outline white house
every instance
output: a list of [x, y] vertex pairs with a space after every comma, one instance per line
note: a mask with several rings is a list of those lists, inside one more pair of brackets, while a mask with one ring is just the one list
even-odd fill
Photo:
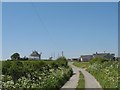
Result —
[[39, 54], [37, 51], [34, 51], [30, 54], [29, 59], [32, 60], [41, 60], [41, 55], [42, 53]]

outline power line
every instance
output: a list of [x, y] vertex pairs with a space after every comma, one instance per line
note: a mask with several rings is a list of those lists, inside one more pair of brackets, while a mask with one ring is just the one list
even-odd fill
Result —
[[[46, 32], [48, 35], [47, 36], [49, 40], [53, 46], [57, 46], [55, 42], [52, 37], [53, 36], [48, 36], [51, 35], [49, 31], [48, 31], [46, 26], [40, 15], [38, 11], [38, 9], [32, 2], [32, 6], [33, 6], [39, 20], [39, 21], [43, 27], [43, 28]], [[53, 43], [53, 41], [54, 41], [54, 42]]]
[[[48, 34], [47, 38], [48, 36], [48, 39], [51, 41], [49, 42], [53, 41], [53, 38], [50, 36], [49, 35], [51, 35], [49, 31], [48, 31], [46, 26], [40, 15], [38, 11], [38, 9], [32, 2], [32, 6], [33, 6], [35, 10], [40, 23], [42, 24], [43, 28], [46, 32]], [[55, 42], [51, 43], [54, 44], [55, 44]]]

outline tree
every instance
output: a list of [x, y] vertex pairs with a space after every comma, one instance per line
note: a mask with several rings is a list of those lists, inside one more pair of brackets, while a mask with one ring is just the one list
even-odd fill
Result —
[[20, 59], [20, 54], [18, 53], [13, 53], [15, 54], [11, 55], [11, 59], [13, 60], [17, 60]]
[[20, 58], [20, 60], [28, 60], [28, 57], [24, 56], [23, 58]]

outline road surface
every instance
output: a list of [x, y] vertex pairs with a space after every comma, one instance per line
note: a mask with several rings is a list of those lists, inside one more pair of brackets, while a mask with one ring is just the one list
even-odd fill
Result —
[[91, 87], [91, 90], [94, 88], [100, 88], [99, 90], [101, 90], [101, 87], [100, 85], [94, 77], [89, 73], [85, 70], [81, 68], [75, 67], [77, 66], [72, 65], [72, 62], [67, 63], [69, 64], [69, 65], [72, 69], [74, 74], [73, 75], [69, 80], [69, 81], [66, 82], [65, 85], [60, 89], [63, 90], [66, 88], [69, 88], [71, 90], [75, 90], [76, 86], [77, 87], [79, 79], [79, 72], [80, 70], [83, 74], [85, 79], [85, 86], [86, 90], [87, 90], [88, 87], [89, 89], [90, 90]]
[[70, 80], [65, 83], [65, 85], [60, 89], [63, 90], [67, 88], [69, 88], [69, 90], [75, 90], [76, 86], [77, 87], [79, 79], [79, 68], [78, 68], [73, 65], [71, 64], [73, 63], [68, 63], [70, 67], [71, 67], [73, 71], [73, 76], [69, 79]]

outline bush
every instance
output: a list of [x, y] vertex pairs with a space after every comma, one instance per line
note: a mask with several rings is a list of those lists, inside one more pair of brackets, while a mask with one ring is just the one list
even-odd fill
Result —
[[17, 80], [18, 79], [23, 76], [26, 76], [26, 74], [24, 70], [24, 66], [23, 66], [22, 62], [18, 61], [14, 61], [13, 63], [12, 61], [12, 64], [10, 68], [9, 72], [12, 77], [13, 81], [16, 82]]
[[7, 75], [9, 75], [10, 74], [9, 70], [12, 64], [10, 61], [2, 61], [2, 74]]
[[91, 64], [98, 63], [102, 63], [108, 61], [110, 61], [104, 58], [94, 58], [91, 60], [90, 61]]
[[57, 59], [57, 63], [61, 66], [62, 66], [66, 67], [68, 64], [68, 63], [65, 57], [60, 57]]
[[72, 73], [73, 73], [71, 68], [68, 67], [70, 66], [66, 66], [67, 64], [65, 63], [67, 63], [65, 58], [59, 58], [58, 60], [54, 61], [40, 61], [36, 60], [32, 61], [33, 60], [23, 61], [6, 61], [2, 62], [4, 63], [2, 68], [3, 68], [4, 79], [3, 77], [2, 82], [3, 80], [2, 85], [4, 88], [33, 88], [31, 89], [36, 88], [45, 88], [49, 89], [48, 88], [52, 90], [56, 90], [61, 88], [67, 80], [71, 77]]

